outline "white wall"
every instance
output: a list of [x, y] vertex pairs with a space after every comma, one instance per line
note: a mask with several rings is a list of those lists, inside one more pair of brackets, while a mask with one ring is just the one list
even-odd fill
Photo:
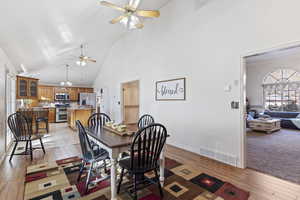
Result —
[[14, 74], [16, 73], [16, 69], [12, 64], [6, 53], [1, 49], [1, 46], [0, 48], [0, 67], [3, 68], [7, 68], [10, 72]]
[[[296, 0], [279, 1], [273, 0], [211, 0], [204, 4], [197, 0], [174, 0], [161, 9], [161, 18], [147, 21], [143, 30], [129, 33], [115, 44], [103, 65], [94, 84], [96, 88], [106, 87], [109, 92], [106, 108], [115, 119], [121, 120], [120, 107], [117, 103], [120, 99], [120, 83], [131, 80], [140, 79], [140, 94], [141, 114], [146, 113], [152, 114], [156, 120], [166, 126], [171, 136], [167, 143], [235, 165], [236, 163], [240, 164], [240, 110], [231, 110], [230, 105], [231, 100], [240, 101], [240, 84], [234, 84], [234, 80], [240, 80], [240, 70], [241, 56], [249, 52], [260, 50], [291, 42], [300, 40], [300, 27], [295, 25], [300, 16], [300, 1]], [[155, 81], [174, 78], [187, 77], [187, 101], [175, 101], [161, 102], [155, 101]], [[232, 84], [232, 92], [224, 92], [224, 85]]]
[[250, 62], [246, 64], [247, 82], [246, 87], [247, 85], [247, 96], [249, 100], [251, 106], [258, 106], [263, 107], [263, 90], [262, 85], [264, 77], [269, 73], [272, 72], [276, 71], [278, 69], [292, 69], [296, 71], [300, 72], [300, 55], [285, 55], [281, 56], [276, 56], [276, 57], [265, 60], [253, 62]]

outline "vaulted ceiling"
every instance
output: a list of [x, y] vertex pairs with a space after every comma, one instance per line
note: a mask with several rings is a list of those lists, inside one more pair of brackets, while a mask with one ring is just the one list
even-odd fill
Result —
[[291, 47], [274, 50], [268, 52], [262, 53], [255, 55], [247, 57], [246, 62], [250, 64], [253, 63], [265, 62], [272, 61], [280, 59], [282, 60], [285, 59], [285, 60], [292, 59], [300, 59], [300, 47], [298, 44], [297, 46], [293, 46]]
[[[23, 64], [27, 70], [29, 75], [40, 78], [41, 82], [46, 83], [56, 84], [65, 79], [65, 64], [71, 64], [70, 74], [70, 78], [73, 83], [77, 85], [91, 85], [96, 77], [100, 67], [106, 55], [113, 43], [125, 34], [131, 34], [121, 24], [113, 25], [109, 24], [109, 20], [120, 15], [120, 12], [100, 5], [98, 0], [35, 0], [25, 1], [9, 0], [1, 4], [0, 9], [0, 45], [17, 68]], [[80, 53], [79, 45], [83, 43], [87, 46], [86, 53], [97, 60], [97, 63], [91, 63], [84, 67], [80, 67], [75, 64], [76, 58]], [[158, 9], [165, 4], [169, 0], [141, 0], [140, 8], [147, 9]], [[121, 5], [127, 4], [127, 0], [109, 0], [110, 2]], [[148, 21], [145, 21], [146, 26]]]

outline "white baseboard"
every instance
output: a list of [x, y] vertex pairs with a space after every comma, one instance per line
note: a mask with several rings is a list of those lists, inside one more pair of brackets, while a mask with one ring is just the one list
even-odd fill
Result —
[[238, 167], [238, 158], [235, 156], [230, 155], [226, 154], [222, 153], [224, 152], [220, 152], [209, 150], [204, 148], [200, 148], [200, 150], [199, 154], [206, 157], [219, 161], [223, 163], [228, 164], [235, 167]]
[[189, 146], [180, 144], [171, 143], [169, 144], [185, 150], [195, 153], [200, 155], [211, 159], [216, 160], [223, 163], [236, 167], [238, 167], [238, 157], [226, 154], [222, 152], [219, 152], [214, 150], [206, 149], [208, 148], [199, 147], [199, 149], [194, 148]]

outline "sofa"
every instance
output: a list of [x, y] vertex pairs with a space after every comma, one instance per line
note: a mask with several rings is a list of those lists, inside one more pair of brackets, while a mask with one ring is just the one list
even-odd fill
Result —
[[285, 128], [292, 129], [300, 130], [300, 112], [289, 112], [271, 111], [266, 111], [262, 114], [270, 116], [271, 118], [280, 119], [281, 121], [281, 128]]

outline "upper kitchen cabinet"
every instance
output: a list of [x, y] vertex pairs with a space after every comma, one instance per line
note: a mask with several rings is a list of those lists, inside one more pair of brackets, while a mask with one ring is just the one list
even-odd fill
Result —
[[92, 88], [86, 88], [86, 93], [93, 93], [94, 91], [94, 89]]
[[66, 87], [62, 87], [58, 86], [56, 87], [54, 87], [54, 93], [68, 93], [68, 89]]
[[70, 87], [69, 86], [68, 91], [70, 98], [71, 101], [78, 101], [78, 94], [81, 93], [93, 93], [93, 88], [84, 88], [78, 87], [80, 88], [76, 87]]
[[28, 81], [29, 85], [29, 97], [33, 98], [37, 98], [38, 94], [38, 81], [36, 80], [30, 80]]
[[17, 76], [17, 84], [16, 82], [17, 87], [17, 91], [16, 98], [19, 99], [37, 99], [38, 97], [38, 79], [31, 78], [19, 76]]
[[93, 88], [79, 88], [79, 93], [93, 93]]
[[38, 88], [38, 97], [39, 97], [38, 99], [42, 101], [54, 101], [54, 87], [52, 86], [39, 85]]
[[75, 87], [70, 87], [69, 89], [68, 87], [69, 96], [71, 101], [78, 101], [79, 88]]

